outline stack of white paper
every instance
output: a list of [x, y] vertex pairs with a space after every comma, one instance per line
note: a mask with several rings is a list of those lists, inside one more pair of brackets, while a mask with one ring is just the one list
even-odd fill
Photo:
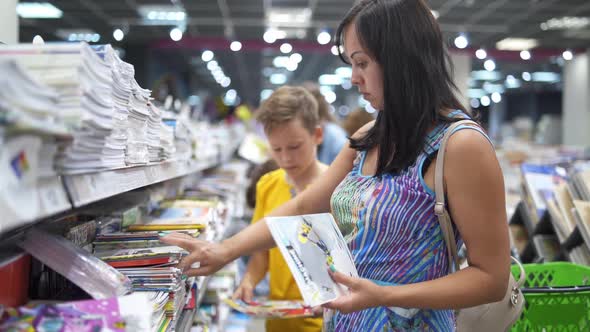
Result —
[[113, 100], [111, 66], [92, 48], [84, 43], [58, 43], [56, 44], [33, 45], [25, 44], [0, 46], [0, 59], [14, 59], [20, 64], [25, 67], [30, 74], [41, 82], [54, 88], [58, 94], [58, 106], [60, 115], [73, 126], [73, 141], [62, 150], [56, 165], [65, 172], [76, 172], [124, 166], [124, 159], [105, 144], [105, 138], [110, 134], [113, 123]]
[[149, 114], [147, 133], [148, 148], [149, 162], [157, 162], [165, 159], [162, 153], [162, 147], [160, 142], [160, 138], [162, 133], [162, 120], [161, 113], [160, 109], [156, 107], [153, 103], [148, 103]]
[[129, 105], [130, 105], [128, 119], [126, 160], [127, 164], [145, 164], [149, 162], [147, 134], [148, 119], [150, 114], [148, 108], [149, 99], [151, 92], [140, 87], [135, 80], [132, 83], [132, 94]]

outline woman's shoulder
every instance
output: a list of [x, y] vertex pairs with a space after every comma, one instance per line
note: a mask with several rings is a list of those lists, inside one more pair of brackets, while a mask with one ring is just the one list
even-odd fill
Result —
[[369, 122], [356, 131], [352, 136], [353, 139], [359, 139], [363, 137], [374, 125], [375, 124], [375, 120]]

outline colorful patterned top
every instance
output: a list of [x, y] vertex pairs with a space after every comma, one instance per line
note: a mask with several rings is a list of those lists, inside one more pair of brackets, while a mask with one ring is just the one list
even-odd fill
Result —
[[[435, 196], [433, 191], [425, 185], [422, 173], [423, 166], [426, 161], [435, 156], [448, 124], [441, 124], [427, 135], [424, 151], [418, 157], [415, 164], [397, 175], [388, 174], [378, 177], [362, 175], [362, 170], [367, 151], [358, 152], [351, 171], [335, 190], [331, 198], [332, 212], [352, 252], [359, 275], [380, 284], [390, 285], [415, 283], [435, 279], [446, 275], [449, 269], [444, 242], [437, 218], [434, 212]], [[455, 331], [454, 313], [450, 310], [426, 310], [378, 307], [349, 314], [343, 314], [336, 312], [327, 313], [324, 318], [325, 331]], [[455, 229], [458, 245], [462, 244], [460, 237]], [[461, 126], [457, 130], [471, 127]]]

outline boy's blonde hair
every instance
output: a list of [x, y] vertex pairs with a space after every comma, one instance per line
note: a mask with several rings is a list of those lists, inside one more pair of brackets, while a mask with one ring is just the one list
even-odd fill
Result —
[[287, 86], [283, 86], [274, 91], [269, 98], [262, 103], [256, 115], [257, 120], [262, 123], [264, 130], [268, 132], [277, 126], [285, 123], [294, 119], [300, 119], [305, 129], [307, 129], [312, 135], [319, 124], [318, 106], [317, 102], [311, 93], [302, 87]]

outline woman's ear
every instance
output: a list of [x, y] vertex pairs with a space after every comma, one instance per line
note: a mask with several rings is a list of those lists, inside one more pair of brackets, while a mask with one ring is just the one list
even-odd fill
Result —
[[323, 141], [323, 129], [320, 125], [316, 126], [314, 134], [314, 141], [316, 145], [320, 145]]

